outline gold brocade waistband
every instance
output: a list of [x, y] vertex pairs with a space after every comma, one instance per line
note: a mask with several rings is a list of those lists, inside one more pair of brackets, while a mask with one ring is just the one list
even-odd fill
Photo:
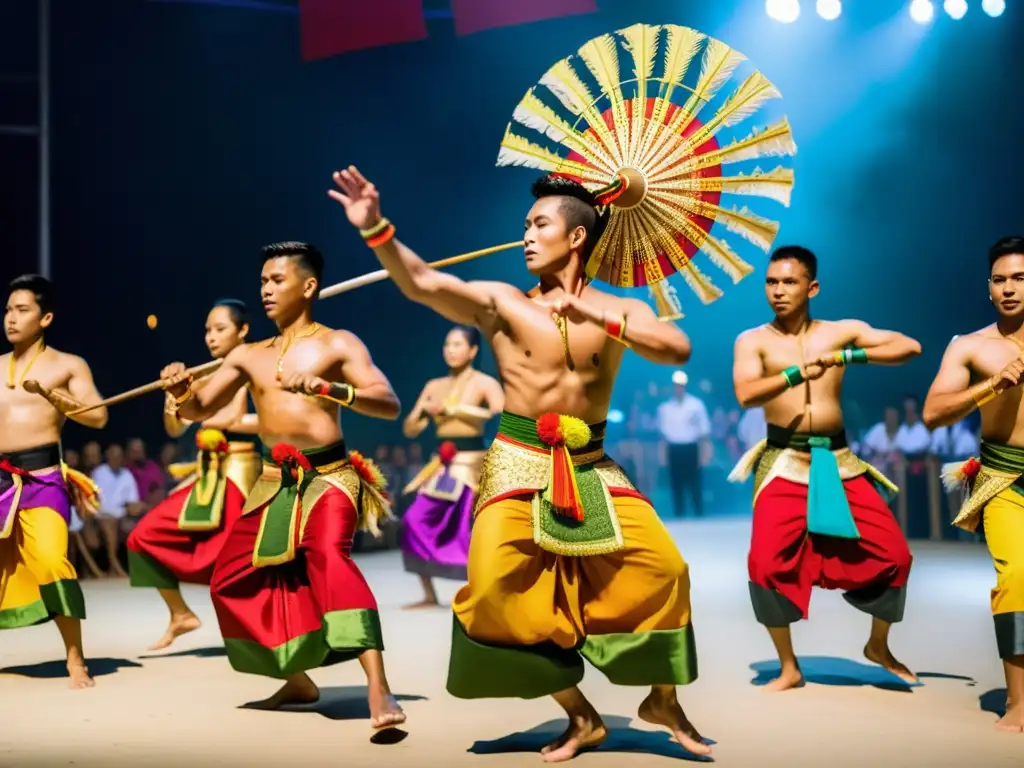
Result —
[[[230, 480], [246, 495], [250, 492], [261, 472], [262, 460], [255, 442], [233, 442], [228, 443], [228, 450], [220, 464], [219, 473]], [[198, 456], [196, 461], [169, 465], [168, 471], [173, 477], [182, 481], [171, 491], [175, 492], [187, 486], [196, 480], [199, 467]]]
[[[779, 478], [803, 485], [809, 485], [811, 452], [771, 446], [763, 439], [744, 454], [731, 472], [728, 479], [733, 482], [744, 482], [754, 472], [754, 503], [762, 488], [774, 479]], [[848, 480], [867, 474], [893, 493], [898, 492], [898, 488], [876, 468], [860, 459], [849, 447], [831, 451], [835, 458], [841, 480]]]
[[[459, 497], [463, 487], [468, 487], [476, 492], [486, 451], [459, 451], [447, 468], [441, 462], [436, 454], [413, 479], [402, 490], [403, 494], [418, 492], [434, 495], [440, 493], [440, 498]], [[450, 476], [456, 480], [456, 487], [443, 491], [438, 491], [435, 486], [438, 479], [442, 477], [445, 469]]]
[[[505, 439], [499, 434], [484, 455], [477, 493], [476, 514], [494, 500], [519, 493], [529, 493], [546, 489], [551, 479], [551, 451], [538, 449]], [[603, 449], [572, 456], [573, 464], [577, 466], [593, 465], [608, 487], [636, 490], [626, 474], [614, 461], [605, 457]]]

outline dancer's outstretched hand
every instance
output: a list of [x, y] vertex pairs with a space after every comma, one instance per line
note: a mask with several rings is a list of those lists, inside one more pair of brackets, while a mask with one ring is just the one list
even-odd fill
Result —
[[353, 165], [346, 169], [333, 173], [333, 179], [337, 187], [328, 191], [328, 195], [342, 205], [351, 224], [361, 230], [368, 230], [380, 221], [380, 207], [379, 194], [374, 185], [367, 180]]

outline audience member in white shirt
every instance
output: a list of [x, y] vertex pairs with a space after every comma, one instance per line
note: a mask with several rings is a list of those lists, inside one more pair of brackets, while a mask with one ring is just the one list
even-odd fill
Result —
[[891, 472], [895, 463], [897, 448], [895, 439], [900, 427], [900, 417], [898, 409], [890, 407], [885, 409], [883, 421], [876, 424], [865, 434], [861, 446], [864, 460], [871, 464], [884, 473]]
[[696, 516], [702, 514], [701, 450], [712, 430], [707, 409], [703, 401], [686, 391], [687, 376], [684, 372], [678, 371], [673, 375], [674, 389], [673, 398], [660, 404], [656, 413], [659, 432], [666, 443], [674, 512], [677, 517], [684, 516], [684, 495], [689, 495]]
[[140, 502], [139, 492], [135, 479], [125, 466], [123, 449], [118, 445], [111, 445], [105, 450], [106, 463], [95, 468], [92, 473], [92, 478], [99, 488], [101, 508], [97, 516], [106, 547], [111, 572], [119, 576], [128, 576], [118, 559], [118, 551], [121, 534], [129, 519], [133, 520], [143, 513], [145, 507]]
[[737, 431], [740, 442], [744, 451], [749, 450], [760, 441], [766, 439], [767, 433], [767, 424], [763, 408], [757, 407], [745, 410], [737, 426]]
[[930, 449], [932, 440], [930, 432], [920, 418], [919, 404], [916, 397], [909, 396], [904, 399], [904, 420], [897, 431], [893, 440], [896, 448], [908, 458], [918, 457], [922, 454], [926, 454]]

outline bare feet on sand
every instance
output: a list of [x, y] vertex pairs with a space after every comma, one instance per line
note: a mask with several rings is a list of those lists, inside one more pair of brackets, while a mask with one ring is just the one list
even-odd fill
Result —
[[426, 599], [403, 606], [403, 610], [415, 610], [435, 608], [441, 607], [439, 602], [435, 600]]
[[544, 762], [553, 763], [567, 761], [573, 758], [580, 752], [596, 748], [608, 737], [607, 729], [596, 712], [588, 716], [575, 717], [570, 720], [570, 724], [566, 731], [551, 743], [542, 748], [541, 753]]
[[804, 687], [805, 681], [802, 672], [798, 666], [789, 667], [783, 666], [778, 677], [763, 686], [766, 691], [773, 692], [777, 692]]
[[668, 695], [653, 691], [639, 707], [638, 716], [646, 722], [668, 728], [681, 746], [693, 755], [708, 756], [712, 751], [711, 747], [703, 742], [703, 738], [686, 717], [673, 689]]
[[398, 704], [393, 695], [388, 690], [379, 688], [368, 691], [368, 702], [371, 715], [371, 728], [377, 731], [395, 727], [404, 723], [407, 718], [404, 712]]
[[869, 642], [864, 649], [864, 655], [870, 661], [880, 665], [892, 674], [909, 684], [914, 684], [919, 682], [917, 677], [903, 664], [893, 656], [887, 645], [874, 645]]
[[87, 667], [83, 664], [72, 664], [68, 663], [67, 669], [69, 676], [69, 688], [75, 690], [95, 687], [95, 681], [90, 677]]
[[149, 647], [149, 650], [161, 650], [168, 647], [180, 636], [198, 629], [202, 626], [201, 622], [195, 614], [191, 613], [171, 618], [169, 625], [163, 636], [154, 644]]
[[289, 679], [281, 689], [272, 696], [267, 699], [247, 705], [249, 709], [274, 710], [286, 705], [301, 704], [311, 704], [319, 701], [319, 690], [310, 678], [304, 673]]
[[1024, 732], [1024, 706], [1009, 707], [1004, 716], [997, 722], [996, 727], [997, 730], [1005, 732], [1019, 733]]

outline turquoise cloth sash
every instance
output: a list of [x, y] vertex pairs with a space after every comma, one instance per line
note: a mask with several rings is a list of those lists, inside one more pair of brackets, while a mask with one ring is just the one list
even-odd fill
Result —
[[860, 535], [854, 521], [836, 459], [832, 451], [830, 438], [814, 436], [808, 439], [811, 455], [809, 479], [807, 520], [808, 531], [812, 533], [850, 539], [859, 539]]

